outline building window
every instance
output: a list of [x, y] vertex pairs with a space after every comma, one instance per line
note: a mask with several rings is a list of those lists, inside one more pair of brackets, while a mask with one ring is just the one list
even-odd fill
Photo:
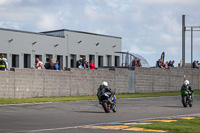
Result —
[[86, 56], [84, 55], [80, 55], [80, 58], [85, 59], [86, 59]]
[[42, 60], [42, 55], [35, 55], [35, 59], [38, 58], [41, 62]]
[[95, 65], [95, 55], [89, 55], [89, 61], [90, 63], [92, 59]]
[[24, 68], [31, 68], [31, 55], [29, 54], [24, 54]]
[[57, 55], [57, 60], [59, 61], [59, 65], [60, 69], [63, 69], [63, 56], [59, 55]]
[[52, 57], [53, 59], [53, 55], [49, 54], [46, 54], [46, 62], [48, 62], [49, 63], [51, 59]]
[[0, 53], [0, 55], [3, 54], [5, 56], [3, 57], [7, 59], [7, 54], [3, 53]]
[[12, 67], [19, 67], [19, 55], [12, 55]]
[[71, 54], [71, 57], [70, 62], [71, 68], [76, 68], [76, 55]]
[[98, 67], [102, 67], [103, 65], [103, 56], [98, 56]]
[[120, 57], [119, 56], [115, 56], [115, 67], [119, 67], [120, 66], [119, 62], [120, 64]]
[[112, 56], [111, 55], [107, 55], [107, 65], [108, 67], [112, 66]]

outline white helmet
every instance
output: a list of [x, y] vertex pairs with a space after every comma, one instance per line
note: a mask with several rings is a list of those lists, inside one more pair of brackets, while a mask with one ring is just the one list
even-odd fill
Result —
[[189, 85], [189, 81], [187, 80], [185, 80], [184, 83], [185, 86]]
[[108, 87], [108, 83], [104, 81], [103, 83], [102, 81], [102, 86], [104, 86]]

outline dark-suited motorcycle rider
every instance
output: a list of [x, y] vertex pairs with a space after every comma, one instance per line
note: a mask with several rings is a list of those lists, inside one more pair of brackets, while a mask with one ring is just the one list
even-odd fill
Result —
[[[103, 104], [101, 103], [106, 99], [101, 99], [106, 97], [105, 96], [105, 95], [102, 97], [103, 94], [108, 94], [109, 96], [107, 100], [108, 100], [111, 105], [111, 110], [112, 108], [113, 112], [116, 112], [116, 99], [114, 91], [110, 88], [108, 87], [108, 83], [104, 81], [103, 83], [102, 81], [102, 83], [99, 87], [97, 91], [97, 96], [99, 100], [99, 104]], [[108, 107], [108, 111], [110, 111], [110, 107]]]

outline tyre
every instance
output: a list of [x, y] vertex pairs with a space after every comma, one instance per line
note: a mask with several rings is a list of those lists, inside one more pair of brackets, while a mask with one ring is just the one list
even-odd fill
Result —
[[192, 101], [193, 101], [191, 97], [191, 95], [188, 102], [190, 108], [191, 106], [192, 108]]
[[108, 109], [108, 105], [105, 100], [104, 102], [103, 100], [102, 104], [102, 108], [103, 107], [105, 112], [108, 113], [111, 111]]
[[187, 100], [186, 96], [183, 96], [182, 99], [183, 107], [187, 107]]
[[117, 110], [116, 109], [116, 105], [113, 110], [113, 111], [115, 114]]

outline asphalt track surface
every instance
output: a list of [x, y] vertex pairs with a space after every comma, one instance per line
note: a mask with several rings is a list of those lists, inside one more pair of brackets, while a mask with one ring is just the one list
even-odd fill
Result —
[[102, 108], [98, 103], [98, 101], [88, 101], [70, 102], [54, 103], [32, 104], [8, 105], [0, 105], [0, 132], [43, 132], [59, 133], [63, 133], [65, 132], [70, 133], [74, 133], [78, 132], [85, 133], [93, 132], [98, 133], [104, 132], [105, 133], [123, 133], [121, 132], [129, 133], [129, 131], [112, 130], [75, 128], [79, 127], [91, 125], [96, 125], [100, 124], [105, 123], [132, 121], [155, 118], [168, 117], [180, 115], [199, 114], [200, 112], [200, 95], [195, 95], [192, 109], [191, 107], [184, 108], [182, 105], [180, 96], [176, 96], [152, 98], [146, 98], [124, 99], [117, 99], [117, 113], [104, 113]]

